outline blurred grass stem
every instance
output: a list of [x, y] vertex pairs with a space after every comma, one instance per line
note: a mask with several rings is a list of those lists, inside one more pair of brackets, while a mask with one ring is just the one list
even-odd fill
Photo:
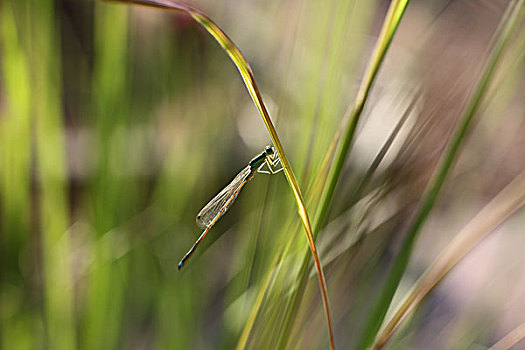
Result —
[[[324, 223], [327, 217], [331, 202], [347, 156], [353, 141], [358, 122], [363, 111], [374, 81], [395, 33], [408, 3], [408, 0], [392, 1], [384, 21], [381, 32], [370, 60], [363, 80], [354, 103], [349, 110], [348, 124], [344, 127], [341, 137], [341, 142], [334, 157], [334, 163], [328, 176], [327, 184], [322, 194], [319, 207], [314, 222], [314, 238], [316, 238]], [[308, 272], [309, 261], [305, 255], [299, 274], [300, 278], [300, 282], [297, 288], [292, 295], [278, 348], [285, 348], [288, 336], [294, 316], [297, 312], [308, 277]]]
[[507, 219], [525, 205], [525, 172], [522, 172], [496, 196], [466, 225], [418, 280], [378, 335], [371, 349], [378, 349], [382, 348], [401, 323], [412, 313], [425, 297], [448, 273], [454, 267], [489, 234], [493, 231]]
[[421, 202], [412, 222], [407, 231], [407, 235], [399, 252], [394, 259], [390, 272], [375, 304], [370, 312], [362, 341], [359, 348], [368, 348], [374, 339], [385, 316], [403, 274], [407, 266], [415, 240], [434, 205], [441, 189], [464, 140], [470, 125], [481, 103], [493, 75], [514, 29], [522, 18], [519, 14], [521, 13], [524, 1], [512, 1], [501, 21], [499, 28], [496, 32], [494, 45], [491, 44], [490, 55], [482, 71], [481, 77], [468, 104], [467, 105], [439, 164], [422, 197]]
[[495, 344], [488, 350], [504, 350], [509, 349], [525, 338], [525, 321], [517, 327], [506, 335]]

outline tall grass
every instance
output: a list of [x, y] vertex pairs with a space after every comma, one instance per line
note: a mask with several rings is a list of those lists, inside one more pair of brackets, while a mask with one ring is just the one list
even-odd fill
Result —
[[481, 79], [476, 85], [472, 96], [465, 109], [436, 169], [434, 174], [421, 198], [421, 202], [407, 230], [407, 235], [397, 256], [394, 260], [391, 270], [376, 304], [369, 316], [367, 324], [369, 325], [361, 346], [369, 347], [378, 331], [393, 297], [395, 291], [408, 264], [415, 240], [434, 206], [452, 166], [460, 151], [460, 147], [464, 142], [466, 135], [484, 97], [491, 79], [509, 40], [520, 18], [523, 2], [518, 2], [513, 6], [509, 6], [508, 13], [503, 17], [502, 22], [489, 58], [481, 74]]
[[[129, 6], [104, 2], [4, 1], [0, 3], [0, 333], [2, 348], [98, 349], [103, 348], [229, 349], [400, 348], [456, 348], [479, 344], [498, 347], [519, 342], [523, 336], [518, 315], [509, 310], [522, 303], [517, 266], [522, 266], [523, 178], [523, 89], [523, 0], [481, 6], [465, 15], [465, 3], [455, 2], [441, 8], [437, 3], [355, 1], [227, 2], [202, 1], [186, 4], [164, 0], [118, 1], [149, 6]], [[176, 264], [199, 234], [193, 217], [266, 144], [274, 144], [285, 167], [285, 176], [256, 175], [221, 221], [215, 225], [184, 270], [177, 271]], [[465, 265], [478, 254], [491, 263], [483, 280], [471, 281], [481, 261]], [[480, 240], [491, 232], [500, 245]]]
[[40, 186], [38, 194], [40, 230], [42, 242], [42, 253], [44, 293], [44, 324], [48, 339], [48, 347], [58, 349], [69, 349], [75, 346], [75, 329], [73, 319], [73, 290], [68, 229], [69, 221], [66, 192], [67, 184], [65, 134], [63, 126], [60, 85], [56, 83], [60, 78], [60, 61], [56, 54], [59, 46], [54, 35], [56, 30], [53, 14], [53, 3], [49, 1], [42, 1], [37, 3], [33, 9], [36, 18], [31, 18], [31, 29], [34, 40], [29, 44], [34, 46], [35, 51], [31, 61], [33, 81], [32, 102], [34, 121], [36, 168], [39, 175]]
[[[92, 98], [93, 126], [98, 166], [92, 181], [89, 185], [91, 217], [92, 226], [89, 233], [93, 241], [101, 241], [94, 245], [91, 253], [95, 261], [102, 260], [111, 253], [117, 243], [112, 239], [101, 239], [107, 237], [131, 215], [138, 200], [136, 196], [137, 187], [134, 181], [121, 174], [119, 170], [127, 167], [127, 159], [121, 156], [131, 142], [128, 133], [123, 131], [128, 128], [129, 108], [129, 94], [127, 80], [128, 63], [127, 12], [95, 4], [94, 47], [97, 53], [93, 65]], [[86, 348], [117, 348], [119, 344], [119, 329], [122, 322], [129, 265], [128, 259], [124, 258], [114, 264], [93, 265], [89, 270], [87, 290], [86, 311], [83, 322], [82, 345]]]
[[[40, 317], [39, 311], [24, 306], [19, 297], [30, 285], [19, 279], [20, 273], [18, 263], [19, 256], [28, 246], [32, 239], [29, 233], [31, 214], [31, 164], [30, 159], [31, 149], [30, 95], [29, 63], [24, 51], [24, 44], [21, 37], [17, 32], [13, 14], [15, 10], [11, 3], [2, 2], [0, 12], [1, 34], [0, 41], [2, 56], [2, 82], [4, 99], [9, 101], [9, 107], [0, 109], [0, 169], [1, 173], [0, 180], [1, 192], [0, 199], [2, 243], [0, 244], [1, 268], [2, 308], [1, 331], [2, 349], [11, 346], [21, 348], [35, 346], [31, 334], [35, 331], [31, 321]], [[7, 322], [6, 315], [12, 316], [10, 322]]]

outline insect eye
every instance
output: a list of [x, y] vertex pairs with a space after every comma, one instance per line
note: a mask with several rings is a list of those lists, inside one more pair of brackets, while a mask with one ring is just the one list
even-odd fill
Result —
[[272, 155], [274, 152], [273, 148], [270, 146], [266, 146], [265, 149], [265, 153], [268, 155]]

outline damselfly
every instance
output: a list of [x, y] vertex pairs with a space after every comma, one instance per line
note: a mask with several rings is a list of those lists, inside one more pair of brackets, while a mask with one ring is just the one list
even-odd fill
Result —
[[[273, 147], [267, 145], [264, 151], [252, 159], [244, 169], [240, 171], [238, 175], [197, 214], [196, 221], [198, 226], [205, 229], [192, 247], [179, 263], [177, 268], [180, 270], [192, 255], [197, 247], [213, 226], [226, 212], [231, 206], [238, 196], [241, 190], [248, 181], [252, 179], [256, 172], [270, 174], [275, 174], [283, 170], [282, 166], [278, 169], [273, 169], [281, 162]], [[265, 164], [268, 170], [262, 170]]]

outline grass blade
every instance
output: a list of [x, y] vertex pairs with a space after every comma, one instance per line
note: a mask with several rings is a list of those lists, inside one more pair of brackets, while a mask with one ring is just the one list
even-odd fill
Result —
[[502, 350], [509, 349], [525, 338], [525, 322], [524, 322], [510, 332], [490, 348], [489, 350]]
[[397, 308], [393, 315], [378, 335], [371, 349], [381, 349], [394, 332], [407, 317], [410, 313], [414, 311], [423, 299], [447, 274], [455, 266], [483, 239], [513, 214], [525, 205], [525, 171], [519, 175], [485, 206], [461, 231], [417, 281], [411, 290]]
[[317, 213], [314, 223], [314, 231], [316, 235], [323, 225], [325, 220], [345, 161], [351, 146], [360, 117], [363, 111], [374, 81], [402, 17], [408, 4], [408, 0], [401, 0], [399, 1], [393, 1], [386, 16], [382, 29], [377, 42], [355, 101], [353, 105], [349, 110], [349, 121], [343, 131], [341, 142], [334, 159], [334, 164], [328, 178], [328, 184], [322, 195], [320, 207]]
[[[126, 118], [129, 114], [126, 107], [129, 102], [126, 76], [128, 35], [128, 13], [112, 7], [95, 2], [94, 13], [94, 46], [97, 53], [93, 63], [92, 98], [91, 102], [97, 152], [100, 156], [99, 161], [100, 166], [95, 175], [95, 180], [90, 185], [93, 213], [93, 226], [92, 239], [99, 244], [93, 244], [92, 253], [97, 261], [105, 261], [113, 249], [115, 233], [113, 229], [121, 225], [120, 218], [130, 209], [122, 203], [133, 203], [133, 194], [125, 180], [112, 176], [111, 167], [121, 166], [121, 159], [113, 156], [124, 138], [118, 135], [118, 131], [127, 127]], [[86, 311], [83, 323], [81, 346], [87, 349], [98, 349], [104, 347], [115, 348], [119, 345], [118, 328], [122, 321], [123, 300], [127, 283], [126, 275], [122, 271], [127, 262], [124, 258], [117, 262], [90, 266], [88, 277]], [[119, 278], [114, 278], [118, 274]]]
[[192, 7], [182, 3], [159, 0], [108, 0], [116, 2], [129, 3], [160, 8], [168, 10], [181, 11], [189, 15], [205, 29], [219, 44], [226, 52], [239, 71], [251, 97], [255, 104], [265, 124], [269, 134], [280, 158], [287, 179], [296, 201], [298, 212], [302, 222], [310, 249], [316, 268], [325, 311], [326, 315], [331, 347], [333, 350], [335, 347], [326, 284], [324, 273], [320, 262], [315, 244], [308, 214], [295, 175], [287, 158], [275, 128], [259, 91], [251, 68], [241, 52], [225, 32], [221, 29], [206, 15], [202, 12]]
[[421, 90], [417, 90], [419, 91], [413, 96], [411, 101], [404, 112], [394, 128], [386, 141], [381, 148], [359, 183], [357, 185], [354, 192], [351, 197], [352, 202], [355, 202], [359, 200], [366, 187], [371, 180], [374, 174], [392, 145], [401, 129], [411, 114], [417, 103], [421, 95]]
[[[287, 244], [275, 258], [270, 266], [272, 267], [269, 271], [268, 275], [265, 280], [254, 303], [253, 308], [236, 347], [237, 350], [241, 350], [246, 348], [247, 340], [263, 301], [264, 296], [272, 289], [275, 278], [271, 281], [271, 277], [278, 274], [283, 264], [283, 260], [290, 248], [293, 241], [289, 240]], [[309, 194], [306, 200], [308, 206], [310, 205], [314, 197], [318, 196], [322, 183], [322, 179], [326, 179], [326, 174], [328, 170], [329, 161], [331, 160], [338, 140], [342, 131], [342, 124], [338, 129], [335, 137], [323, 158], [321, 168], [314, 182], [308, 192]], [[294, 237], [299, 226], [295, 224], [291, 232]]]
[[32, 105], [35, 118], [35, 141], [37, 170], [40, 177], [39, 213], [41, 222], [42, 248], [44, 279], [44, 295], [46, 327], [48, 343], [45, 347], [55, 349], [74, 349], [76, 336], [73, 309], [73, 284], [71, 280], [72, 271], [69, 250], [67, 183], [65, 132], [62, 120], [62, 107], [60, 86], [54, 83], [60, 80], [60, 63], [56, 55], [59, 45], [57, 41], [56, 26], [54, 16], [54, 3], [50, 1], [31, 2], [31, 12], [30, 10], [32, 42], [35, 52], [30, 52], [33, 82], [32, 87]]
[[[24, 50], [23, 35], [18, 34], [15, 13], [21, 6], [16, 6], [4, 0], [0, 5], [0, 74], [2, 78], [0, 82], [0, 91], [3, 96], [0, 108], [0, 238], [2, 242], [0, 246], [0, 290], [5, 291], [13, 281], [8, 277], [10, 272], [18, 269], [20, 261], [19, 256], [27, 248], [31, 230], [31, 119], [31, 95], [30, 65]], [[11, 318], [5, 307], [0, 307], [0, 348], [34, 348], [39, 342], [36, 336], [31, 337], [35, 331], [32, 321], [41, 317], [39, 312], [22, 312]], [[26, 16], [19, 16], [18, 26], [25, 25], [31, 20]], [[23, 280], [16, 282], [16, 288], [21, 290], [28, 287]], [[7, 305], [5, 296], [0, 296], [2, 305]], [[25, 335], [17, 338], [17, 331]]]
[[490, 52], [490, 56], [485, 65], [480, 79], [470, 101], [464, 111], [462, 117], [442, 158], [422, 198], [421, 203], [412, 223], [409, 227], [405, 241], [394, 261], [388, 277], [376, 303], [369, 314], [363, 339], [360, 348], [365, 348], [370, 346], [382, 322], [406, 267], [416, 238], [435, 203], [438, 195], [450, 170], [475, 114], [479, 107], [492, 77], [513, 30], [520, 18], [519, 14], [524, 2], [514, 2], [510, 5], [506, 14], [501, 21], [500, 28], [495, 36], [496, 40]]
[[[336, 152], [334, 159], [334, 164], [328, 176], [327, 184], [322, 194], [320, 203], [314, 223], [314, 238], [319, 233], [326, 219], [331, 202], [334, 195], [336, 186], [342, 171], [345, 160], [351, 146], [359, 120], [367, 100], [369, 93], [382, 63], [408, 3], [408, 0], [403, 0], [399, 1], [393, 1], [386, 16], [382, 29], [366, 71], [356, 99], [349, 111], [348, 123], [344, 128], [341, 137], [341, 143]], [[300, 293], [305, 287], [308, 276], [308, 262], [307, 257], [305, 257], [299, 273], [301, 279], [297, 289], [293, 293], [291, 300], [282, 334], [282, 338], [280, 342], [280, 349], [285, 346], [285, 335], [289, 333], [292, 318], [296, 313], [302, 297]]]

